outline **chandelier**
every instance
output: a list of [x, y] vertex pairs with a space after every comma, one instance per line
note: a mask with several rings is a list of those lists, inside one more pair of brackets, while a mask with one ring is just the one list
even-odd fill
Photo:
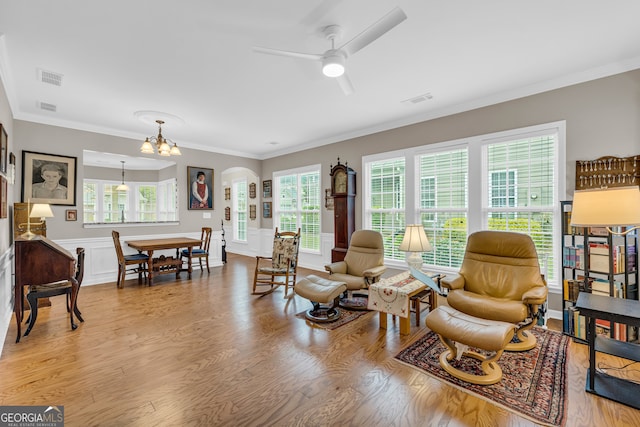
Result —
[[[147, 154], [154, 154], [156, 149], [159, 155], [162, 156], [181, 155], [181, 153], [175, 142], [172, 141], [163, 137], [161, 132], [162, 132], [161, 126], [165, 123], [163, 120], [155, 120], [159, 127], [158, 136], [147, 137], [141, 147], [141, 152]], [[155, 143], [155, 149], [153, 148]], [[168, 144], [172, 143], [173, 145]]]

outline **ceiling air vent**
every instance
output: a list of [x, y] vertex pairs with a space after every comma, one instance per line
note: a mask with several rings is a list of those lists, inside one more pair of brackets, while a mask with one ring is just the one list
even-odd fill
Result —
[[63, 75], [58, 73], [53, 72], [40, 69], [38, 69], [39, 80], [44, 83], [51, 84], [57, 86], [61, 86], [62, 82]]
[[402, 103], [412, 104], [416, 104], [429, 100], [433, 98], [433, 96], [430, 92], [425, 94], [402, 101]]
[[55, 112], [57, 111], [57, 107], [56, 105], [44, 102], [40, 102], [39, 105], [42, 110], [51, 111], [51, 112]]

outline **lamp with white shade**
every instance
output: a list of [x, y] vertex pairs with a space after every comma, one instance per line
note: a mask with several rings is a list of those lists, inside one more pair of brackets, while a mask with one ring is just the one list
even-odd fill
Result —
[[[27, 231], [21, 235], [22, 238], [29, 239], [33, 239], [36, 235], [31, 230], [31, 225], [40, 225], [44, 223], [44, 219], [48, 217], [54, 217], [53, 213], [49, 204], [33, 204], [31, 209], [29, 209], [30, 200], [29, 199], [27, 210], [28, 214], [27, 221]], [[40, 223], [31, 223], [31, 217], [40, 218]]]
[[[635, 187], [623, 187], [603, 189], [575, 191], [571, 214], [571, 227], [606, 227], [611, 234], [624, 235], [640, 227], [640, 187]], [[624, 226], [629, 228], [622, 232], [613, 231], [610, 227]]]
[[422, 258], [422, 252], [427, 252], [432, 250], [432, 247], [426, 235], [424, 228], [422, 224], [411, 224], [406, 226], [404, 237], [399, 247], [399, 250], [412, 253], [407, 258], [407, 264], [412, 267], [418, 270], [421, 268], [423, 263]]

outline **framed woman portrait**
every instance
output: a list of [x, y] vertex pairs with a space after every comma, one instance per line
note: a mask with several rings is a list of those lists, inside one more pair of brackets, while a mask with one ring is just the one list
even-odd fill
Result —
[[188, 210], [213, 210], [213, 178], [214, 170], [209, 168], [187, 166], [189, 187], [188, 190], [189, 197], [188, 202]]
[[22, 186], [22, 202], [41, 203], [56, 205], [76, 205], [76, 173], [77, 157], [72, 157], [35, 152], [23, 151]]

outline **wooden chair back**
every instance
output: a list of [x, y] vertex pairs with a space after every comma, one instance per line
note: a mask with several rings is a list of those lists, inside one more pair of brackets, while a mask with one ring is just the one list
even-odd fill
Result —
[[124, 256], [120, 241], [119, 234], [116, 230], [112, 230], [112, 236], [117, 256], [118, 262], [123, 264], [124, 260]]
[[207, 254], [209, 251], [210, 244], [212, 233], [212, 228], [210, 227], [202, 227], [201, 238], [201, 242], [200, 248], [206, 252]]

